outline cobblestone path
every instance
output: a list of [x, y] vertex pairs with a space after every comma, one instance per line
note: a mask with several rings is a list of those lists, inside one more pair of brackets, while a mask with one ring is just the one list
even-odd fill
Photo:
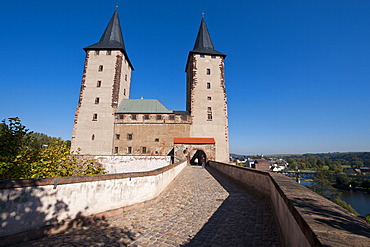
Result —
[[14, 246], [280, 246], [279, 238], [271, 209], [268, 202], [250, 193], [242, 187], [222, 175], [212, 168], [202, 169], [201, 167], [187, 166], [179, 175], [157, 203], [98, 221], [94, 224], [73, 228], [63, 232]]

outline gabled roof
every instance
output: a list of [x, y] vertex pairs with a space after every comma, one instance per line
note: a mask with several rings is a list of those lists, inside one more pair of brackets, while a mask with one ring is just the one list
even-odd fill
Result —
[[123, 99], [120, 104], [116, 112], [118, 114], [146, 114], [144, 113], [151, 114], [170, 114], [174, 112], [170, 110], [169, 110], [161, 103], [158, 100], [154, 99]]
[[213, 55], [226, 56], [226, 55], [215, 50], [205, 21], [203, 17], [202, 19], [198, 33], [194, 46], [193, 50], [189, 52], [191, 53], [204, 54]]
[[98, 43], [83, 48], [85, 51], [90, 50], [120, 50], [123, 52], [131, 67], [133, 70], [133, 67], [127, 55], [121, 28], [118, 14], [118, 10], [116, 10], [113, 15], [104, 32]]
[[215, 142], [214, 138], [174, 138], [174, 144], [215, 144]]

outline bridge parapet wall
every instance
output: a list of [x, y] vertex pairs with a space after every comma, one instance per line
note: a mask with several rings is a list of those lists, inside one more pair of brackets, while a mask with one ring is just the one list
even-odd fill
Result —
[[270, 201], [273, 209], [276, 220], [279, 226], [280, 236], [284, 245], [285, 246], [370, 246], [370, 224], [359, 218], [332, 202], [322, 197], [283, 175], [270, 172], [256, 171], [258, 170], [213, 161], [209, 161], [210, 166], [229, 176], [257, 194], [264, 197]]
[[18, 241], [31, 236], [42, 235], [64, 229], [67, 225], [62, 226], [63, 222], [71, 222], [75, 219], [92, 216], [97, 217], [120, 213], [129, 209], [153, 202], [165, 189], [183, 169], [187, 164], [185, 161], [163, 167], [152, 171], [88, 176], [55, 178], [33, 179], [0, 181], [0, 245], [7, 244]]

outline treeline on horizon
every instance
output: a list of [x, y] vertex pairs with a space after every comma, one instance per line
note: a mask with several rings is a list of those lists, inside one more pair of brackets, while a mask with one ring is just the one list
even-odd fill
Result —
[[295, 168], [296, 165], [299, 169], [312, 168], [320, 168], [326, 166], [332, 168], [342, 169], [343, 167], [350, 168], [370, 167], [370, 152], [349, 152], [345, 153], [324, 153], [296, 155], [277, 156], [284, 159], [289, 163], [289, 168]]

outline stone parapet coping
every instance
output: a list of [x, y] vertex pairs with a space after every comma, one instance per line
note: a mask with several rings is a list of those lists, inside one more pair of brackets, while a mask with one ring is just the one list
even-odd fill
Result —
[[271, 202], [284, 246], [370, 246], [370, 224], [334, 203], [315, 193], [284, 175], [266, 171], [266, 172], [234, 165], [210, 161], [210, 165], [220, 171], [229, 176], [257, 194], [266, 198]]
[[149, 176], [154, 176], [160, 174], [169, 170], [182, 163], [181, 161], [177, 163], [173, 164], [150, 171], [144, 172], [115, 173], [115, 174], [92, 175], [80, 176], [52, 178], [40, 178], [28, 179], [6, 180], [0, 180], [0, 189], [8, 189], [26, 187], [39, 186], [52, 185], [69, 184], [85, 182], [101, 181], [128, 178], [144, 177]]

